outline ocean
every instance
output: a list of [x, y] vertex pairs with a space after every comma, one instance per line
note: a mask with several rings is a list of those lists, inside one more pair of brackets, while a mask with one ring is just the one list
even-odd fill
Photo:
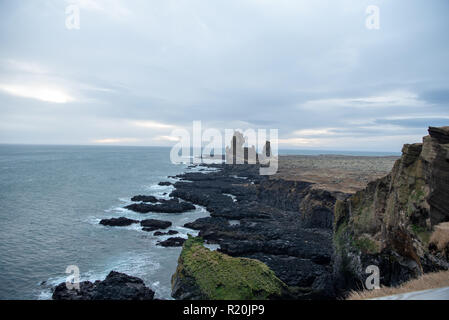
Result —
[[138, 194], [153, 195], [167, 198], [173, 187], [157, 185], [161, 181], [177, 181], [168, 177], [190, 170], [186, 165], [173, 165], [169, 159], [170, 149], [154, 147], [80, 146], [52, 146], [0, 145], [0, 299], [51, 299], [51, 286], [64, 282], [67, 276], [65, 269], [71, 265], [77, 265], [80, 271], [81, 280], [102, 280], [112, 270], [143, 278], [147, 286], [155, 290], [157, 298], [170, 299], [170, 279], [176, 268], [181, 248], [167, 248], [156, 246], [156, 242], [169, 236], [154, 237], [152, 232], [143, 232], [138, 224], [127, 227], [106, 227], [98, 224], [101, 219], [122, 216], [138, 220], [150, 218], [173, 221], [172, 229], [179, 231], [182, 237], [196, 232], [182, 227], [185, 223], [210, 215], [203, 207], [197, 206], [196, 210], [180, 214], [149, 213], [143, 215], [122, 208], [131, 203], [131, 197]]
[[169, 160], [170, 148], [135, 147], [31, 146], [1, 145], [0, 153], [0, 299], [51, 299], [50, 287], [66, 280], [65, 269], [70, 265], [79, 266], [81, 281], [103, 279], [112, 269], [139, 277], [156, 292], [158, 298], [170, 298], [170, 279], [175, 270], [181, 249], [156, 246], [156, 241], [165, 239], [140, 230], [140, 226], [136, 224], [129, 227], [106, 227], [98, 224], [101, 219], [123, 216], [139, 220], [151, 218], [173, 221], [173, 230], [179, 231], [183, 237], [196, 232], [181, 227], [186, 223], [208, 215], [204, 208], [181, 214], [140, 214], [123, 209], [134, 195], [141, 194], [167, 197], [173, 186], [158, 186], [159, 181], [176, 181], [166, 177], [184, 172], [187, 165], [173, 165]]

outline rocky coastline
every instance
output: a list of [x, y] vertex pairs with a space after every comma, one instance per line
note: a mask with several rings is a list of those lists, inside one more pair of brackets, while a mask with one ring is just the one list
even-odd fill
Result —
[[266, 264], [282, 282], [292, 289], [297, 299], [335, 299], [332, 276], [332, 237], [333, 207], [337, 199], [346, 198], [345, 194], [313, 190], [310, 183], [279, 180], [271, 180], [266, 176], [258, 176], [258, 165], [224, 165], [216, 167], [221, 169], [207, 174], [197, 173], [188, 173], [177, 176], [181, 181], [174, 183], [175, 189], [170, 195], [206, 207], [211, 216], [188, 223], [184, 226], [196, 230], [206, 243], [219, 245], [218, 252], [234, 257], [255, 259]]
[[[353, 172], [340, 190], [333, 185], [327, 189], [320, 179], [318, 183], [314, 182], [316, 175], [307, 181], [286, 178], [286, 170], [281, 177], [259, 176], [259, 165], [240, 164], [236, 165], [225, 164], [199, 165], [209, 169], [177, 175], [169, 200], [142, 195], [131, 198], [135, 203], [124, 207], [144, 215], [149, 212], [186, 214], [197, 205], [204, 207], [211, 215], [185, 224], [185, 228], [198, 232], [198, 237], [187, 240], [176, 235], [177, 231], [167, 230], [172, 224], [168, 221], [149, 219], [138, 221], [122, 217], [102, 220], [99, 224], [116, 227], [139, 223], [145, 232], [155, 231], [154, 236], [175, 235], [156, 244], [162, 246], [183, 246], [177, 269], [172, 278], [172, 296], [177, 299], [248, 299], [253, 291], [255, 297], [270, 299], [336, 299], [344, 296], [349, 290], [360, 288], [366, 279], [365, 266], [374, 264], [381, 269], [381, 285], [396, 285], [425, 272], [448, 269], [448, 261], [430, 250], [417, 230], [431, 232], [433, 226], [440, 222], [449, 221], [447, 185], [449, 169], [448, 150], [449, 128], [429, 128], [430, 135], [424, 138], [424, 143], [404, 146], [402, 157], [398, 159], [390, 173], [374, 172], [374, 177], [362, 191], [360, 182], [371, 179], [362, 172], [355, 192], [351, 184], [357, 177]], [[231, 266], [238, 269], [243, 265], [251, 266], [258, 276], [251, 278], [254, 283], [242, 282], [237, 274], [227, 278]], [[213, 268], [215, 277], [221, 281], [204, 281], [204, 269]], [[57, 298], [74, 298], [59, 288]], [[83, 284], [87, 291], [91, 293], [92, 284]], [[207, 245], [216, 245], [216, 251], [207, 250]], [[173, 183], [161, 182], [162, 186]]]

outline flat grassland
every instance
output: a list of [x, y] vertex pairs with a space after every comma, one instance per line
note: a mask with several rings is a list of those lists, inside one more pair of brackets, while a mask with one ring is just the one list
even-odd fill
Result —
[[395, 162], [400, 157], [394, 156], [381, 156], [377, 157], [369, 156], [320, 155], [313, 156], [303, 155], [287, 155], [279, 157], [279, 163], [278, 172], [269, 178], [274, 179], [279, 179], [299, 181], [304, 181], [314, 183], [314, 188], [347, 193], [353, 193], [364, 188], [370, 181], [383, 177], [389, 173]]

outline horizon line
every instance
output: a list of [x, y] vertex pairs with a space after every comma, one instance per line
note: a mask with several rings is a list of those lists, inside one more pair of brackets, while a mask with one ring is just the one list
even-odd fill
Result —
[[[8, 143], [0, 142], [0, 146], [39, 146], [70, 147], [70, 146], [75, 147], [126, 147], [149, 148], [172, 148], [172, 146], [150, 145], [131, 145], [109, 144], [61, 144], [39, 143]], [[278, 151], [312, 151], [317, 152], [321, 151], [332, 152], [353, 152], [376, 153], [401, 154], [401, 151], [374, 150], [360, 150], [338, 149], [307, 148], [298, 148], [293, 147], [289, 148], [279, 148]]]

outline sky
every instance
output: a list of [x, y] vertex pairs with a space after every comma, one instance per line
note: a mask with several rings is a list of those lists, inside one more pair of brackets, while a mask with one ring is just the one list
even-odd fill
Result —
[[[326, 0], [158, 0], [0, 0], [0, 143], [24, 144], [124, 145], [169, 146], [176, 143], [171, 131], [181, 128], [191, 130], [193, 121], [201, 121], [203, 128], [232, 129], [278, 129], [280, 149], [319, 149], [399, 152], [404, 143], [420, 142], [430, 126], [449, 125], [449, 19], [449, 1], [445, 0]], [[379, 7], [379, 29], [369, 29], [366, 25], [370, 4]], [[67, 29], [66, 21], [71, 14], [65, 10], [71, 5], [79, 8], [79, 29]]]

